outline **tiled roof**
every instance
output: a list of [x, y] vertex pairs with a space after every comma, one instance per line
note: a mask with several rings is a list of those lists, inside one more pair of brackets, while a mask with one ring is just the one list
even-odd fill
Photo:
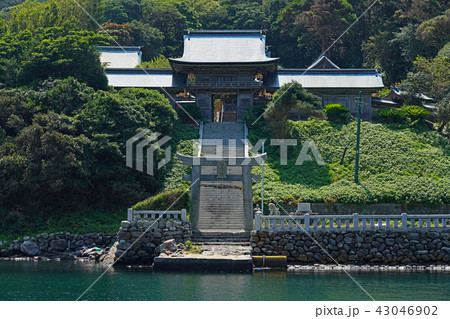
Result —
[[214, 30], [212, 31], [190, 31], [184, 38], [184, 52], [182, 57], [177, 59], [171, 59], [175, 62], [194, 63], [256, 63], [277, 61], [277, 58], [268, 58], [266, 55], [266, 37], [262, 32], [253, 30], [247, 31], [226, 31]]
[[147, 88], [184, 88], [186, 85], [186, 80], [184, 76], [180, 74], [173, 74], [172, 69], [108, 69], [106, 72], [107, 77], [110, 85], [114, 87], [124, 88], [128, 87]]
[[287, 83], [295, 81], [301, 84], [304, 88], [325, 89], [376, 89], [383, 88], [384, 86], [381, 75], [374, 69], [281, 69], [276, 72], [268, 76], [264, 82], [264, 86], [270, 88], [278, 88]]
[[106, 68], [133, 68], [140, 64], [142, 59], [141, 47], [129, 47], [107, 46], [99, 46], [98, 49], [100, 53], [100, 59], [101, 63], [107, 63]]

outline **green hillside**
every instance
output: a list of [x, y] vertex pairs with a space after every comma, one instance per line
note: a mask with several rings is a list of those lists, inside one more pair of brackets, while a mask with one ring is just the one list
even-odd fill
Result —
[[[280, 146], [270, 146], [266, 148], [268, 159], [265, 171], [265, 195], [267, 200], [277, 200], [287, 203], [302, 201], [310, 202], [345, 203], [355, 203], [359, 204], [383, 202], [412, 204], [417, 203], [436, 205], [450, 202], [450, 143], [446, 138], [423, 127], [411, 127], [404, 125], [372, 124], [368, 122], [362, 122], [360, 160], [360, 185], [354, 183], [354, 170], [356, 135], [356, 121], [343, 125], [339, 125], [326, 121], [311, 120], [302, 122], [288, 122], [288, 138], [295, 138], [301, 146], [307, 138], [313, 140], [326, 164], [321, 166], [312, 161], [305, 161], [302, 166], [294, 165], [302, 146], [288, 147], [288, 165], [280, 165]], [[264, 122], [260, 122], [249, 131], [250, 139], [253, 143], [262, 138], [267, 138], [271, 136]], [[255, 200], [260, 200], [260, 190], [261, 184], [257, 183], [254, 187]], [[342, 165], [339, 164], [346, 146], [348, 149]], [[260, 174], [262, 168], [256, 167], [253, 173]]]

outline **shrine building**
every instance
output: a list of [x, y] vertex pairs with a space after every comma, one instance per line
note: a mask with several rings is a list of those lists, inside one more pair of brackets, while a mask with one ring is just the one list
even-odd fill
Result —
[[[271, 57], [264, 32], [259, 30], [217, 30], [195, 31], [189, 30], [184, 37], [184, 51], [182, 57], [169, 59], [171, 68], [165, 69], [147, 69], [135, 68], [141, 61], [140, 47], [115, 48], [111, 47], [99, 47], [102, 62], [107, 63], [106, 72], [110, 85], [116, 88], [134, 87], [156, 89], [170, 95], [172, 103], [196, 103], [202, 112], [203, 120], [213, 122], [232, 122], [240, 120], [248, 108], [256, 104], [265, 104], [271, 100], [272, 94], [284, 84], [293, 81], [300, 83], [307, 90], [321, 97], [323, 106], [333, 103], [348, 107], [352, 115], [357, 115], [357, 97], [360, 90], [363, 94], [362, 119], [372, 120], [372, 95], [384, 86], [381, 76], [376, 69], [341, 69], [324, 55], [306, 69], [284, 69], [279, 67], [279, 58]], [[291, 119], [300, 119], [299, 114], [292, 114]]]

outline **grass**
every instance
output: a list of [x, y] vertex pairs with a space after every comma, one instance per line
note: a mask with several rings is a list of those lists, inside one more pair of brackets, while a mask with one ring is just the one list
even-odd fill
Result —
[[[354, 183], [354, 170], [356, 135], [356, 123], [342, 124], [334, 124], [327, 121], [310, 120], [301, 122], [288, 122], [288, 138], [295, 138], [300, 146], [307, 139], [313, 140], [326, 164], [321, 166], [312, 161], [305, 161], [302, 166], [294, 165], [302, 146], [288, 148], [288, 165], [281, 165], [279, 157], [280, 149], [275, 146], [268, 146], [266, 150], [268, 154], [265, 169], [265, 200], [270, 201], [277, 201], [288, 204], [302, 202], [365, 204], [372, 203], [393, 203], [437, 205], [450, 203], [450, 144], [448, 139], [423, 127], [411, 127], [407, 125], [391, 124], [374, 124], [362, 121], [361, 138], [359, 184]], [[264, 128], [264, 122], [258, 122], [257, 127], [252, 127], [248, 135], [253, 145], [260, 138], [271, 138], [270, 132]], [[253, 191], [255, 202], [260, 202], [261, 183], [255, 183]], [[256, 175], [261, 174], [261, 167], [254, 167], [252, 171]], [[347, 146], [347, 151], [341, 166], [340, 161]]]
[[186, 241], [185, 245], [186, 249], [185, 247], [186, 252], [190, 253], [191, 254], [201, 254], [204, 250], [200, 247], [202, 246], [192, 244], [192, 242], [190, 241]]

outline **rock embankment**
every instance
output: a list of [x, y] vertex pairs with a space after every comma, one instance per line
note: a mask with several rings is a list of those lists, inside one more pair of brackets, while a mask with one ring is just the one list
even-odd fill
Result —
[[342, 264], [409, 264], [413, 263], [424, 264], [450, 264], [450, 232], [421, 231], [417, 232], [385, 231], [358, 231], [336, 232], [316, 232], [311, 234], [281, 231], [276, 232], [254, 231], [251, 237], [252, 254], [257, 256], [264, 255], [269, 256], [286, 255], [289, 262], [304, 263], [335, 263], [334, 260]]
[[56, 233], [45, 233], [32, 237], [27, 236], [20, 240], [16, 240], [6, 249], [0, 251], [1, 257], [19, 257], [23, 256], [30, 257], [35, 257], [37, 256], [51, 258], [85, 258], [98, 260], [108, 252], [109, 248], [113, 245], [117, 238], [115, 235], [103, 234], [88, 234], [80, 235], [67, 232], [60, 232]]
[[154, 257], [160, 253], [158, 247], [167, 240], [174, 239], [176, 243], [184, 243], [191, 240], [191, 233], [190, 224], [187, 222], [164, 220], [156, 221], [146, 220], [144, 221], [122, 221], [118, 236], [119, 243], [115, 255], [116, 258], [120, 258], [119, 262], [130, 264], [140, 263], [145, 264], [151, 263]]

